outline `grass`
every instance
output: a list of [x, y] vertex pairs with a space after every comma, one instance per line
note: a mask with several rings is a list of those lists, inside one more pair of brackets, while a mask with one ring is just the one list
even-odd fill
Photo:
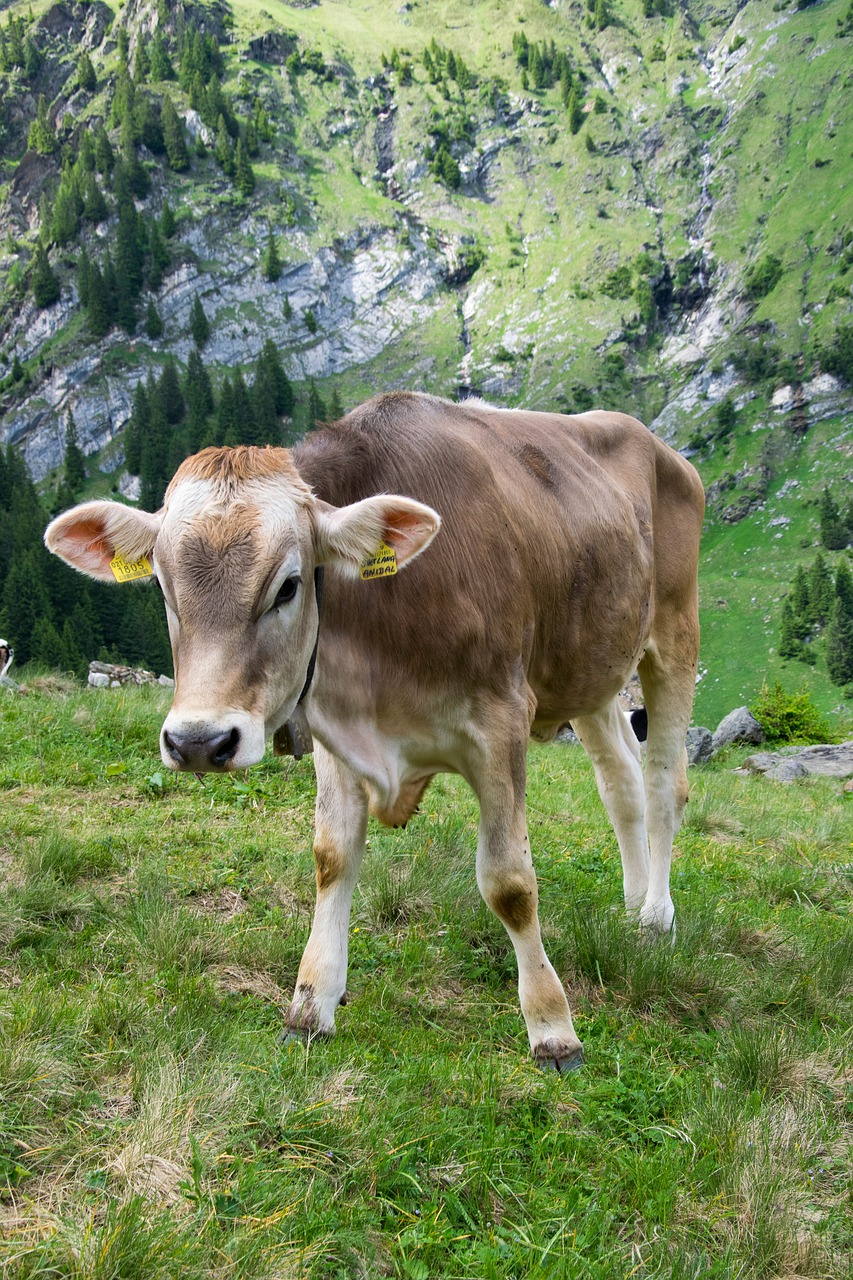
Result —
[[580, 749], [533, 749], [527, 793], [547, 948], [567, 988], [588, 1056], [584, 1070], [566, 1080], [538, 1072], [529, 1060], [507, 937], [478, 898], [473, 871], [477, 805], [458, 779], [438, 779], [405, 834], [373, 827], [353, 914], [349, 1000], [330, 1043], [282, 1044], [282, 1015], [311, 922], [311, 761], [263, 764], [243, 779], [166, 777], [153, 753], [167, 695], [146, 688], [98, 693], [54, 685], [3, 700], [5, 746], [0, 768], [0, 1222], [4, 1277], [402, 1277], [727, 1277], [846, 1277], [853, 1259], [850, 1200], [853, 816], [840, 784], [814, 778], [790, 787], [731, 775], [738, 755], [693, 774], [694, 793], [673, 869], [679, 928], [674, 945], [639, 938], [619, 911], [619, 855]]

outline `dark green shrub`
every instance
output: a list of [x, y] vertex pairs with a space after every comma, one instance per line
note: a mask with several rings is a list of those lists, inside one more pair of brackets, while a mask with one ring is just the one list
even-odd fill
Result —
[[783, 689], [780, 682], [776, 681], [771, 687], [765, 682], [750, 710], [763, 729], [768, 743], [799, 743], [803, 744], [832, 741], [833, 735], [828, 723], [813, 702], [805, 685], [797, 693], [789, 693]]

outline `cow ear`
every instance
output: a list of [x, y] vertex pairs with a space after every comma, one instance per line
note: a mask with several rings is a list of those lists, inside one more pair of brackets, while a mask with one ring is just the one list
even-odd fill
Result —
[[139, 567], [138, 562], [150, 558], [160, 526], [160, 517], [111, 501], [94, 501], [77, 506], [54, 519], [47, 528], [44, 537], [46, 546], [72, 567], [98, 580], [109, 582], [124, 580], [112, 567], [112, 562], [118, 557], [137, 570], [124, 577], [145, 577], [152, 572], [149, 563], [147, 575], [144, 563]]
[[335, 564], [355, 576], [364, 561], [378, 552], [382, 542], [395, 549], [397, 568], [402, 568], [427, 547], [439, 530], [441, 518], [433, 509], [412, 499], [394, 495], [378, 495], [341, 508], [336, 508], [317, 502], [317, 551], [319, 563]]

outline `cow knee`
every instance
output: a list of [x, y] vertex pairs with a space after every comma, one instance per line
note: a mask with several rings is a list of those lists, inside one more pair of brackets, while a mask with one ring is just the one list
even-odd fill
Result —
[[324, 842], [316, 842], [314, 846], [316, 880], [318, 891], [327, 889], [344, 875], [346, 867], [346, 860], [337, 849]]
[[484, 899], [490, 908], [510, 931], [520, 932], [527, 928], [536, 917], [538, 902], [536, 880], [531, 876], [509, 874], [502, 876], [490, 877], [486, 883], [481, 885], [481, 891]]

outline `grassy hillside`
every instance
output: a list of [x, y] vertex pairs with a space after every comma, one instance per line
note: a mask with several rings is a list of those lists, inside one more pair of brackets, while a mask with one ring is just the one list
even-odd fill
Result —
[[473, 865], [477, 813], [469, 792], [453, 779], [438, 780], [406, 833], [372, 829], [353, 919], [349, 999], [331, 1043], [281, 1044], [281, 1017], [310, 925], [312, 762], [265, 763], [246, 777], [165, 777], [154, 753], [167, 698], [158, 690], [71, 693], [45, 688], [3, 700], [6, 745], [0, 763], [0, 1237], [8, 1277], [353, 1277], [637, 1277], [846, 1278], [853, 1262], [850, 1216], [851, 816], [839, 783], [814, 778], [790, 787], [731, 775], [737, 754], [692, 775], [693, 795], [673, 868], [679, 927], [676, 945], [641, 943], [620, 917], [618, 853], [580, 749], [536, 749], [531, 753], [528, 804], [547, 948], [569, 992], [588, 1063], [570, 1078], [539, 1073], [528, 1060], [508, 939], [477, 897]]

